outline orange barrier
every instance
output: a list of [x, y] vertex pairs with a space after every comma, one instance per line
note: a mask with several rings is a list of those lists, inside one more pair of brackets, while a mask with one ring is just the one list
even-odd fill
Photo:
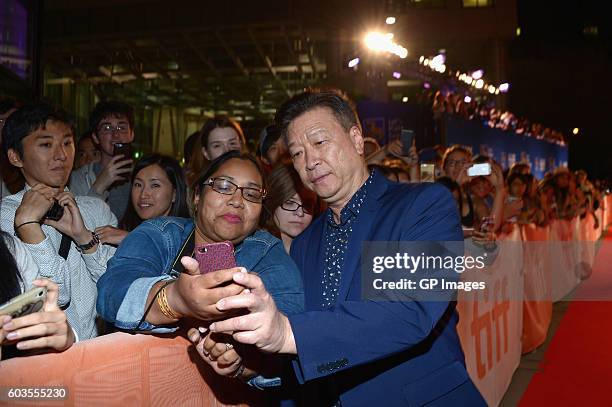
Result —
[[[11, 400], [11, 405], [126, 406], [139, 405], [218, 406], [243, 404], [254, 405], [264, 404], [263, 392], [256, 391], [238, 381], [219, 377], [203, 362], [183, 336], [167, 337], [115, 333], [109, 335], [81, 342], [61, 354], [48, 354], [13, 359], [0, 362], [0, 387], [65, 387], [68, 391], [67, 399], [62, 402], [52, 401], [29, 401]], [[553, 260], [556, 253], [553, 249], [555, 236], [561, 236], [570, 244], [572, 238], [592, 242], [598, 239], [605, 226], [612, 224], [612, 196], [607, 196], [603, 208], [598, 213], [601, 227], [594, 229], [592, 220], [558, 221], [543, 229], [527, 226], [500, 237], [501, 241], [523, 242], [523, 246], [511, 245], [514, 249], [501, 251], [490, 269], [492, 281], [485, 293], [461, 291], [457, 307], [460, 317], [458, 328], [470, 375], [490, 405], [498, 405], [520, 360], [520, 353], [534, 349], [544, 341], [550, 320], [551, 301], [522, 302], [509, 300], [524, 294], [537, 297], [551, 289], [561, 273], [568, 281], [572, 275], [555, 269]], [[572, 264], [563, 264], [561, 268], [571, 270], [576, 282], [575, 265], [592, 260], [594, 254], [578, 244], [566, 257]], [[545, 240], [552, 244], [530, 247], [525, 243]]]
[[225, 379], [218, 376], [202, 361], [185, 337], [160, 337], [149, 335], [132, 335], [125, 333], [115, 333], [77, 343], [65, 352], [58, 354], [47, 354], [11, 359], [0, 362], [0, 388], [63, 387], [67, 389], [67, 398], [60, 403], [56, 401], [28, 401], [10, 400], [10, 405], [89, 406], [214, 406], [263, 404], [262, 392], [254, 390], [237, 380]]
[[612, 194], [608, 195], [607, 195], [603, 201], [603, 222], [602, 226], [605, 228], [611, 225], [612, 225]]
[[468, 271], [463, 274], [462, 280], [487, 281], [485, 290], [459, 291], [457, 303], [459, 318], [457, 329], [465, 356], [466, 367], [472, 380], [489, 405], [497, 405], [503, 396], [520, 361], [521, 353], [522, 311], [522, 301], [516, 300], [522, 297], [523, 290], [521, 237], [519, 228], [515, 226], [512, 232], [501, 237], [504, 241], [517, 243], [504, 246], [504, 250], [500, 250], [494, 262], [486, 267], [486, 271], [481, 271], [470, 277]]
[[550, 238], [550, 227], [539, 228], [533, 225], [522, 225], [521, 229], [524, 251], [524, 263], [532, 266], [524, 268], [524, 288], [526, 301], [523, 302], [523, 325], [521, 341], [523, 354], [535, 349], [545, 341], [552, 316], [551, 283], [550, 252], [550, 246], [546, 243], [528, 243], [532, 242], [548, 242]]

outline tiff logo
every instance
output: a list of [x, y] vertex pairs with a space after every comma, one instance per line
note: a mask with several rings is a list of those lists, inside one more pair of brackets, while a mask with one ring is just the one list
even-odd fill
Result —
[[[474, 338], [475, 346], [477, 374], [479, 379], [483, 378], [487, 372], [493, 369], [493, 337], [495, 337], [496, 363], [500, 361], [503, 353], [504, 355], [508, 352], [508, 313], [510, 306], [507, 290], [508, 285], [507, 276], [503, 276], [501, 280], [495, 280], [493, 291], [492, 308], [488, 309], [489, 302], [489, 286], [483, 291], [484, 301], [480, 301], [478, 291], [474, 291], [475, 295], [473, 303], [473, 319], [471, 325], [471, 333]], [[485, 330], [486, 352], [487, 365], [485, 366], [481, 352], [482, 347], [481, 338], [481, 332]], [[483, 305], [486, 310], [480, 315], [480, 309]], [[503, 337], [503, 352], [500, 345]], [[493, 327], [495, 327], [495, 336], [493, 336]]]

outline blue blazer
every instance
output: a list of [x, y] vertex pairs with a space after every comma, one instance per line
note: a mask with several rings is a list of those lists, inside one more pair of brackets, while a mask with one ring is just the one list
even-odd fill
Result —
[[445, 187], [438, 184], [401, 184], [390, 182], [379, 173], [375, 173], [350, 237], [337, 305], [330, 309], [322, 310], [322, 278], [324, 267], [324, 236], [328, 227], [325, 214], [319, 217], [292, 243], [291, 254], [303, 275], [305, 294], [305, 312], [289, 317], [297, 347], [298, 357], [293, 363], [297, 381], [310, 387], [309, 393], [317, 394], [317, 384], [339, 396], [343, 406], [368, 405], [462, 405], [477, 406], [486, 404], [468, 376], [460, 343], [456, 330], [457, 317], [454, 301], [422, 302], [374, 302], [361, 299], [360, 255], [362, 241], [463, 241], [459, 215], [455, 201]]

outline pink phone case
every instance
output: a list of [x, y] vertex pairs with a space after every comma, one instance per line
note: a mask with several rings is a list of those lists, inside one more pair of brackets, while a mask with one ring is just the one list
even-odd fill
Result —
[[234, 249], [232, 243], [228, 241], [216, 243], [204, 244], [195, 245], [195, 257], [199, 264], [200, 273], [202, 274], [214, 271], [236, 267], [236, 261], [234, 255]]

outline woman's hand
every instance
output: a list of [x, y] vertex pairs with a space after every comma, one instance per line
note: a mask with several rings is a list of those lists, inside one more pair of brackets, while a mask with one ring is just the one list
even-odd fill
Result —
[[198, 353], [207, 364], [211, 366], [216, 373], [222, 376], [233, 377], [242, 370], [243, 360], [234, 347], [234, 341], [230, 336], [226, 336], [225, 342], [221, 340], [222, 335], [203, 332], [195, 328], [191, 328], [188, 332], [188, 338], [194, 345]]
[[122, 241], [128, 234], [128, 232], [124, 230], [108, 225], [106, 226], [95, 228], [95, 232], [100, 239], [100, 243], [118, 246]]
[[50, 280], [45, 279], [43, 280], [33, 280], [35, 286], [47, 288], [47, 295], [42, 311], [27, 315], [14, 319], [5, 316], [0, 331], [0, 343], [3, 336], [5, 341], [12, 343], [16, 343], [16, 347], [21, 350], [26, 350], [46, 348], [50, 348], [57, 351], [63, 351], [69, 348], [75, 341], [74, 333], [67, 321], [65, 312], [60, 310], [57, 304], [58, 294], [58, 286]]

